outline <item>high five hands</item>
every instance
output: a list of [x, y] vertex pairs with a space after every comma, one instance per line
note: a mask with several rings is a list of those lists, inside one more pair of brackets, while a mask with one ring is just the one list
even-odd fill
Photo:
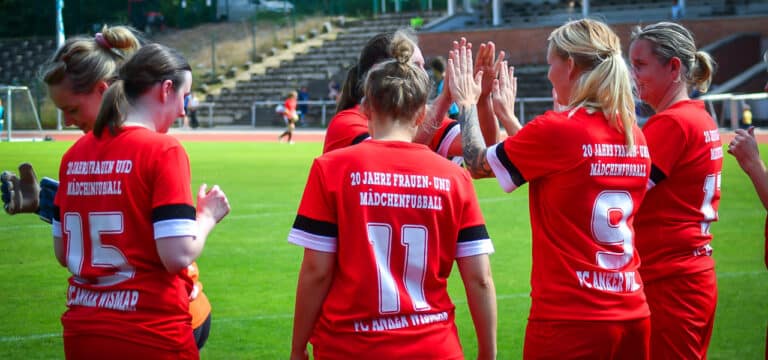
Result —
[[470, 49], [466, 46], [459, 45], [457, 49], [452, 50], [449, 54], [447, 73], [451, 81], [448, 83], [451, 96], [454, 102], [456, 102], [460, 108], [468, 108], [477, 104], [479, 98], [482, 92], [482, 78], [485, 71], [481, 70], [474, 74], [474, 67]]

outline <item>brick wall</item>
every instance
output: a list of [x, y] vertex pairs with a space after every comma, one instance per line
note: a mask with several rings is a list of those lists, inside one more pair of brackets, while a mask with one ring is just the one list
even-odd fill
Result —
[[[499, 50], [505, 50], [512, 64], [546, 63], [546, 39], [554, 28], [549, 26], [542, 28], [504, 29], [495, 29], [426, 33], [419, 33], [419, 43], [425, 57], [428, 58], [439, 55], [446, 56], [451, 47], [451, 42], [463, 36], [477, 46], [482, 42], [493, 41]], [[717, 40], [738, 32], [750, 32], [759, 33], [763, 38], [768, 38], [768, 16], [754, 17], [723, 18], [682, 21], [682, 24], [694, 33], [697, 43], [697, 47], [702, 47]], [[628, 47], [631, 30], [636, 24], [613, 24], [612, 27], [621, 37], [625, 55]]]

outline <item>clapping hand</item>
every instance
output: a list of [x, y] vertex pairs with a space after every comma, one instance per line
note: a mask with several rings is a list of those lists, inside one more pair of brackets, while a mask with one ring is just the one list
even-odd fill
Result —
[[448, 67], [447, 71], [451, 80], [449, 84], [450, 88], [451, 97], [460, 107], [465, 108], [477, 104], [479, 98], [482, 90], [482, 84], [483, 70], [479, 71], [477, 74], [473, 74], [474, 67], [471, 52], [466, 46], [461, 46], [451, 52], [448, 61]]
[[205, 216], [209, 217], [217, 223], [223, 219], [231, 210], [228, 200], [224, 192], [220, 189], [218, 185], [214, 185], [208, 192], [206, 184], [202, 184], [199, 189], [198, 193], [197, 210], [198, 218]]

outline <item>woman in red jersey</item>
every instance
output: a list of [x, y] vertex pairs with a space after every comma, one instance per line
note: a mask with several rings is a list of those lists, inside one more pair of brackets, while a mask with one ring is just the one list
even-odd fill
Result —
[[636, 124], [628, 69], [622, 58], [619, 38], [607, 25], [593, 20], [580, 20], [567, 23], [550, 33], [547, 60], [549, 67], [548, 77], [564, 110], [546, 112], [500, 143], [485, 149], [478, 125], [475, 105], [480, 87], [479, 78], [473, 79], [470, 57], [464, 49], [452, 53], [449, 65], [452, 78], [450, 95], [460, 106], [459, 121], [462, 127], [465, 164], [474, 177], [496, 177], [503, 189], [509, 193], [529, 181], [533, 263], [531, 278], [531, 309], [526, 331], [523, 358], [528, 359], [648, 359], [648, 342], [650, 334], [649, 312], [638, 270], [640, 262], [635, 249], [632, 222], [645, 191], [650, 169], [650, 160], [644, 138]]
[[118, 79], [106, 90], [93, 130], [77, 141], [62, 158], [60, 170], [61, 190], [56, 194], [53, 224], [54, 250], [58, 261], [72, 273], [67, 294], [67, 310], [62, 317], [65, 354], [68, 359], [116, 358], [197, 359], [198, 353], [190, 324], [189, 295], [194, 285], [186, 271], [201, 252], [210, 231], [229, 211], [228, 199], [216, 185], [208, 192], [205, 185], [199, 187], [197, 209], [192, 205], [188, 156], [178, 141], [164, 134], [176, 118], [184, 115], [183, 101], [191, 86], [191, 68], [179, 53], [153, 43], [140, 49], [120, 68]]
[[447, 292], [447, 280], [455, 260], [464, 283], [478, 341], [478, 359], [494, 359], [496, 352], [496, 300], [489, 259], [493, 250], [468, 173], [412, 139], [425, 115], [430, 83], [426, 72], [410, 62], [415, 47], [407, 38], [395, 34], [392, 44], [394, 59], [375, 65], [365, 78], [363, 111], [370, 120], [371, 139], [360, 144], [324, 154], [314, 161], [299, 209], [287, 241], [305, 247], [297, 288], [291, 359], [307, 359], [307, 342], [312, 344], [315, 359], [464, 359], [454, 320], [454, 306]]
[[717, 210], [719, 204], [723, 150], [717, 125], [706, 111], [702, 101], [688, 98], [691, 87], [705, 93], [712, 78], [713, 64], [709, 55], [696, 49], [692, 34], [678, 23], [662, 22], [634, 30], [630, 50], [630, 58], [635, 82], [640, 98], [654, 109], [655, 113], [643, 127], [653, 165], [647, 195], [639, 209], [635, 224], [638, 251], [642, 259], [641, 273], [646, 285], [645, 290], [651, 313], [651, 357], [655, 359], [705, 359], [713, 327], [717, 297], [716, 277], [712, 255], [710, 224], [718, 219]]
[[[93, 37], [74, 37], [67, 40], [43, 66], [42, 77], [48, 87], [48, 91], [53, 102], [62, 111], [66, 125], [79, 127], [85, 134], [93, 129], [104, 92], [116, 78], [119, 66], [140, 47], [140, 42], [131, 29], [123, 26], [105, 27]], [[30, 164], [22, 164], [19, 169], [20, 178], [7, 170], [3, 175], [3, 200], [6, 204], [5, 209], [9, 214], [24, 213], [37, 213], [43, 221], [50, 223], [53, 216], [53, 200], [58, 188], [58, 182], [47, 179], [38, 186], [34, 170]], [[200, 290], [190, 293], [190, 310], [195, 337], [198, 348], [202, 348], [210, 332], [211, 312], [211, 305], [202, 290], [202, 283], [196, 278], [192, 278]], [[23, 195], [20, 184], [25, 182], [35, 185], [26, 187], [32, 190]], [[198, 266], [194, 262], [190, 267], [190, 272], [199, 275]], [[35, 203], [22, 210], [22, 202], [13, 199], [25, 199], [28, 204]]]

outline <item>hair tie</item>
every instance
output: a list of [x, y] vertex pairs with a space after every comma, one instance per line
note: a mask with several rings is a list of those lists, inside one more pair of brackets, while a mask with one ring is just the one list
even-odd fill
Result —
[[99, 32], [95, 34], [95, 42], [101, 46], [107, 49], [112, 49], [112, 45], [104, 38], [103, 34]]

